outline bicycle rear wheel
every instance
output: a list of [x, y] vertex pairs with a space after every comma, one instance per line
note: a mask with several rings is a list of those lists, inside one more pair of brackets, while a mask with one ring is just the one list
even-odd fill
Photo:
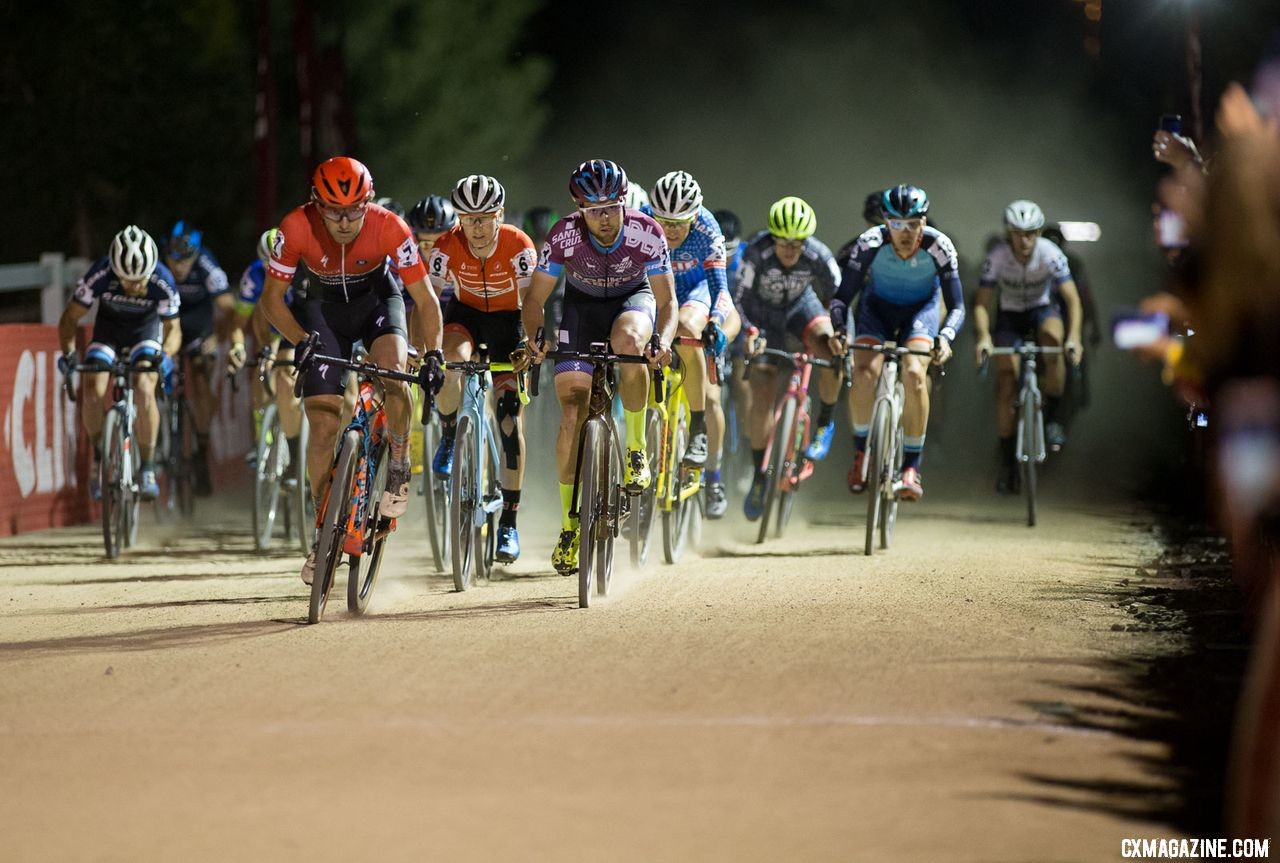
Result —
[[771, 462], [766, 471], [766, 488], [763, 512], [757, 539], [757, 543], [763, 543], [767, 536], [770, 522], [778, 502], [780, 485], [784, 480], [784, 471], [792, 442], [789, 438], [789, 432], [794, 423], [796, 403], [788, 397], [784, 402], [781, 416], [772, 433], [770, 458]]
[[889, 412], [887, 403], [882, 401], [875, 406], [867, 447], [867, 487], [868, 503], [864, 552], [867, 556], [873, 553], [876, 535], [885, 502], [884, 495], [887, 486], [892, 495], [892, 480], [891, 467], [887, 469], [887, 450], [889, 446]]
[[304, 411], [301, 420], [297, 448], [299, 464], [290, 466], [291, 474], [298, 482], [291, 492], [292, 502], [289, 508], [296, 523], [294, 534], [303, 553], [308, 553], [314, 540], [316, 519], [315, 504], [312, 497], [307, 466], [307, 454], [309, 447], [309, 424]]
[[311, 590], [308, 623], [317, 623], [322, 617], [338, 564], [342, 556], [347, 530], [352, 492], [361, 444], [360, 432], [352, 430], [343, 435], [324, 507], [324, 515], [319, 530], [316, 563]]
[[630, 558], [633, 566], [642, 566], [646, 563], [651, 545], [656, 512], [658, 508], [657, 493], [659, 482], [660, 462], [664, 431], [661, 416], [656, 409], [651, 408], [647, 410], [646, 427], [646, 453], [650, 471], [651, 481], [648, 487], [633, 499], [632, 504], [635, 508], [628, 531], [630, 542]]
[[598, 596], [607, 596], [610, 590], [613, 567], [614, 541], [618, 532], [618, 523], [621, 516], [624, 498], [621, 483], [622, 465], [620, 452], [617, 447], [606, 441], [604, 445], [608, 453], [607, 466], [604, 488], [604, 498], [606, 502], [606, 513], [597, 524], [596, 563], [596, 591]]
[[270, 403], [263, 411], [256, 448], [253, 506], [252, 510], [254, 543], [257, 550], [265, 550], [270, 545], [278, 512], [281, 480], [287, 455], [287, 449], [280, 427], [276, 406]]
[[[595, 570], [601, 559], [601, 545], [606, 544], [611, 547], [608, 536], [607, 513], [609, 498], [610, 460], [608, 436], [598, 420], [592, 419], [587, 421], [583, 445], [579, 505], [580, 540], [579, 555], [579, 607], [589, 608]], [[602, 562], [611, 563], [606, 554]]]
[[118, 558], [124, 544], [124, 513], [126, 507], [124, 473], [124, 449], [123, 430], [120, 424], [118, 411], [111, 409], [105, 415], [102, 439], [104, 449], [100, 466], [101, 513], [104, 544], [106, 555], [110, 560]]
[[688, 429], [685, 417], [681, 415], [676, 422], [666, 466], [667, 473], [666, 504], [662, 509], [664, 560], [670, 564], [676, 563], [683, 551], [687, 537], [688, 519], [688, 505], [694, 498], [682, 498], [686, 470], [682, 466], [683, 455], [688, 444]]
[[472, 424], [472, 417], [464, 413], [458, 419], [456, 428], [453, 463], [449, 481], [449, 532], [453, 542], [451, 559], [454, 588], [459, 592], [467, 590], [471, 586], [473, 557], [476, 552], [475, 510], [478, 505], [477, 494], [479, 488], [476, 459], [476, 432]]
[[793, 420], [785, 438], [787, 442], [786, 457], [783, 464], [783, 476], [786, 481], [779, 484], [779, 503], [774, 537], [781, 537], [785, 528], [789, 524], [794, 508], [799, 474], [803, 456], [803, 437], [798, 414], [793, 410]]
[[1038, 454], [1042, 451], [1043, 441], [1040, 435], [1038, 398], [1028, 397], [1023, 400], [1020, 416], [1022, 445], [1020, 468], [1023, 492], [1026, 500], [1027, 526], [1034, 527], [1037, 522], [1037, 494], [1036, 481]]
[[449, 515], [448, 481], [434, 475], [430, 462], [440, 442], [440, 429], [438, 416], [433, 411], [429, 422], [424, 425], [423, 434], [424, 463], [420, 490], [424, 499], [426, 528], [436, 570], [442, 572], [452, 567], [449, 533], [448, 529]]
[[348, 555], [348, 610], [354, 613], [363, 613], [366, 609], [381, 567], [387, 537], [392, 519], [381, 517], [380, 510], [382, 493], [385, 488], [389, 461], [386, 444], [373, 450], [370, 457], [377, 466], [371, 483], [367, 490], [368, 498], [364, 503], [364, 526], [365, 538], [361, 555]]

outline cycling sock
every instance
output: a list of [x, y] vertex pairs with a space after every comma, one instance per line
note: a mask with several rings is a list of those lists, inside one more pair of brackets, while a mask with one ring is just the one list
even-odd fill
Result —
[[456, 433], [457, 419], [457, 411], [448, 414], [440, 413], [441, 435], [443, 439], [452, 441], [455, 437]]
[[576, 526], [570, 515], [570, 511], [572, 506], [573, 490], [573, 484], [560, 483], [559, 486], [562, 509], [562, 530], [573, 530]]
[[1012, 436], [999, 438], [1002, 465], [1013, 465], [1016, 461], [1016, 439]]
[[832, 415], [835, 407], [835, 403], [829, 404], [825, 402], [821, 402], [817, 425], [820, 427], [824, 427], [832, 422]]
[[202, 456], [207, 453], [210, 436], [208, 433], [202, 433], [196, 432], [196, 452]]
[[854, 442], [855, 452], [865, 452], [867, 441], [869, 435], [870, 425], [854, 425]]
[[721, 480], [721, 474], [720, 470], [708, 470], [703, 473], [707, 483], [719, 483]]
[[646, 447], [646, 435], [645, 426], [646, 414], [644, 410], [636, 411], [624, 410], [626, 428], [627, 448], [631, 450], [639, 450], [643, 451]]
[[752, 449], [752, 455], [754, 464], [756, 477], [760, 477], [764, 475], [765, 471], [762, 464], [764, 457], [765, 449]]
[[517, 512], [520, 504], [521, 490], [514, 490], [502, 489], [503, 507], [499, 522], [500, 526], [516, 528]]
[[150, 471], [154, 472], [155, 468], [153, 459], [145, 459], [141, 461], [140, 469], [142, 472], [146, 472]]
[[1060, 397], [1046, 396], [1043, 403], [1043, 416], [1046, 424], [1057, 422], [1058, 407], [1060, 402]]
[[925, 435], [917, 437], [904, 436], [903, 441], [903, 469], [912, 468], [919, 470], [920, 463], [925, 440]]
[[399, 433], [389, 431], [388, 436], [390, 455], [392, 463], [401, 464], [407, 462], [407, 447], [409, 435], [407, 431]]
[[691, 420], [690, 431], [691, 435], [695, 435], [706, 432], [705, 411], [691, 411]]

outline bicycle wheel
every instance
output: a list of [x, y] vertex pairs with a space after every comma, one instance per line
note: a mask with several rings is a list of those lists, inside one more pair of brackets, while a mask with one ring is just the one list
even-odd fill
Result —
[[315, 503], [312, 496], [307, 467], [307, 454], [309, 447], [309, 424], [304, 411], [301, 420], [297, 448], [299, 464], [290, 468], [292, 475], [297, 481], [296, 486], [291, 490], [292, 502], [289, 508], [296, 523], [294, 535], [302, 551], [308, 553], [314, 540], [316, 521]]
[[685, 416], [680, 414], [671, 436], [671, 444], [666, 466], [667, 474], [666, 504], [662, 509], [664, 559], [669, 564], [676, 564], [684, 548], [688, 525], [688, 505], [692, 498], [681, 499], [687, 471], [682, 466], [683, 455], [688, 444], [688, 428]]
[[348, 555], [348, 610], [354, 613], [363, 613], [368, 604], [381, 567], [386, 540], [390, 529], [391, 519], [381, 517], [380, 506], [383, 491], [385, 487], [389, 460], [386, 445], [384, 444], [373, 451], [369, 457], [377, 464], [372, 483], [368, 488], [368, 498], [364, 503], [364, 542], [361, 555]]
[[343, 435], [325, 503], [323, 520], [318, 530], [316, 565], [311, 589], [308, 622], [314, 624], [321, 619], [342, 553], [346, 535], [356, 469], [362, 441], [360, 433], [352, 430]]
[[599, 421], [593, 419], [587, 421], [581, 457], [582, 461], [579, 504], [580, 542], [579, 555], [579, 607], [589, 608], [594, 571], [597, 560], [597, 543], [608, 525], [603, 523], [608, 501], [608, 488], [610, 457], [606, 449], [609, 444], [608, 436]]
[[618, 532], [618, 521], [621, 517], [623, 502], [623, 495], [621, 483], [622, 464], [620, 451], [615, 444], [607, 441], [603, 444], [608, 451], [604, 489], [606, 512], [596, 524], [596, 591], [598, 596], [607, 596], [610, 590], [613, 565], [614, 540]]
[[1037, 456], [1042, 448], [1042, 440], [1039, 435], [1038, 422], [1040, 418], [1038, 394], [1023, 399], [1020, 420], [1021, 427], [1020, 434], [1022, 441], [1020, 462], [1022, 486], [1027, 508], [1027, 526], [1034, 527], [1037, 521], [1037, 490], [1036, 486]]
[[775, 537], [781, 537], [785, 528], [789, 523], [794, 508], [798, 479], [803, 456], [803, 433], [798, 416], [795, 416], [789, 430], [783, 440], [788, 441], [784, 454], [783, 471], [781, 475], [786, 481], [779, 484], [779, 502], [776, 520]]
[[871, 555], [873, 551], [882, 508], [884, 501], [883, 497], [886, 485], [892, 495], [892, 478], [891, 471], [885, 468], [888, 460], [886, 451], [889, 445], [889, 405], [882, 400], [875, 407], [867, 447], [867, 486], [868, 504], [864, 554]]
[[894, 480], [900, 475], [904, 456], [904, 435], [900, 425], [894, 425], [891, 417], [887, 426], [891, 433], [891, 445], [889, 449], [890, 458], [887, 469], [888, 481], [884, 490], [879, 522], [880, 548], [887, 550], [891, 543], [898, 513], [899, 501], [894, 489]]
[[281, 480], [287, 455], [287, 449], [280, 427], [278, 413], [274, 404], [269, 404], [263, 411], [256, 448], [252, 521], [255, 546], [258, 550], [266, 550], [270, 545], [278, 512]]
[[156, 430], [156, 443], [153, 452], [153, 459], [158, 471], [158, 484], [165, 493], [154, 501], [154, 510], [157, 522], [163, 524], [171, 523], [176, 520], [176, 506], [169, 493], [170, 485], [170, 462], [171, 454], [170, 429], [167, 420], [169, 408], [168, 399], [161, 394], [162, 387], [157, 386], [156, 394], [159, 419]]
[[788, 450], [791, 445], [788, 435], [794, 423], [796, 403], [788, 397], [783, 403], [781, 417], [771, 434], [770, 464], [766, 471], [766, 488], [764, 506], [757, 539], [757, 543], [763, 543], [767, 536], [770, 524], [778, 502], [780, 486], [784, 479], [784, 470], [789, 455]]
[[653, 527], [658, 506], [657, 493], [658, 486], [665, 483], [659, 481], [660, 465], [664, 431], [660, 413], [651, 407], [647, 412], [646, 427], [646, 451], [651, 477], [650, 485], [631, 502], [634, 509], [628, 532], [630, 540], [630, 558], [633, 566], [642, 566], [646, 563], [651, 545]]
[[124, 467], [124, 448], [123, 431], [120, 425], [118, 411], [112, 409], [106, 412], [102, 436], [103, 450], [99, 478], [101, 494], [101, 513], [104, 544], [106, 555], [110, 560], [118, 558], [124, 544], [125, 483], [123, 479]]
[[480, 503], [477, 497], [480, 487], [478, 475], [476, 432], [471, 415], [464, 413], [457, 420], [453, 463], [450, 478], [449, 532], [453, 540], [451, 560], [454, 586], [458, 592], [467, 590], [471, 584], [473, 556], [476, 552], [475, 512]]
[[440, 436], [439, 418], [433, 411], [429, 422], [423, 426], [424, 462], [420, 488], [424, 501], [426, 528], [436, 571], [442, 572], [451, 567], [448, 526], [448, 498], [447, 481], [435, 476], [430, 462], [439, 444]]
[[485, 510], [483, 520], [475, 527], [474, 546], [475, 578], [487, 580], [491, 579], [496, 550], [496, 538], [497, 524], [494, 512], [489, 509], [490, 505], [502, 500], [496, 452], [497, 430], [491, 420], [488, 439], [478, 449], [480, 457], [478, 488], [481, 492], [479, 507]]

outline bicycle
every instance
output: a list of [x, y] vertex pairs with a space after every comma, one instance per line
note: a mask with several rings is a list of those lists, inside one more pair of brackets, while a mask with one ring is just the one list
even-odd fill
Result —
[[259, 551], [266, 550], [271, 544], [278, 515], [282, 486], [286, 486], [286, 499], [284, 509], [284, 531], [286, 538], [293, 538], [304, 553], [310, 551], [315, 515], [306, 474], [305, 454], [309, 443], [309, 425], [304, 411], [298, 406], [302, 414], [297, 444], [298, 464], [292, 465], [278, 410], [272, 372], [276, 368], [293, 367], [293, 361], [276, 358], [269, 347], [264, 347], [259, 355], [257, 377], [267, 396], [266, 406], [262, 408], [255, 449], [254, 466], [253, 525], [255, 546]]
[[[495, 553], [497, 527], [495, 517], [503, 505], [499, 473], [498, 437], [487, 409], [486, 393], [492, 385], [491, 372], [515, 372], [512, 362], [491, 362], [487, 360], [487, 346], [480, 344], [477, 351], [481, 360], [445, 362], [444, 369], [461, 372], [462, 397], [457, 416], [453, 465], [449, 480], [448, 513], [448, 534], [453, 539], [451, 561], [454, 585], [457, 592], [465, 591], [471, 585], [473, 564], [475, 577], [487, 579], [491, 576]], [[522, 404], [528, 404], [523, 372], [516, 375], [518, 394]]]
[[760, 468], [764, 473], [766, 484], [763, 510], [756, 542], [763, 543], [767, 537], [770, 522], [776, 513], [775, 537], [781, 537], [792, 515], [795, 493], [802, 481], [812, 474], [813, 464], [802, 456], [811, 439], [811, 419], [808, 408], [808, 390], [812, 367], [835, 368], [840, 361], [822, 359], [804, 353], [765, 348], [749, 359], [745, 376], [749, 376], [752, 367], [765, 358], [771, 357], [790, 363], [792, 368], [786, 391], [774, 409], [774, 420], [767, 439]]
[[867, 453], [863, 466], [868, 502], [864, 554], [872, 555], [878, 529], [880, 549], [889, 549], [896, 523], [904, 443], [902, 425], [905, 397], [904, 388], [899, 378], [899, 367], [903, 356], [912, 355], [932, 358], [933, 353], [898, 345], [894, 342], [867, 345], [853, 344], [849, 348], [880, 354], [884, 359], [878, 379], [867, 443]]
[[[646, 562], [651, 541], [655, 513], [662, 513], [664, 560], [673, 565], [680, 557], [687, 543], [692, 523], [700, 512], [703, 469], [685, 465], [682, 460], [689, 441], [692, 412], [683, 384], [684, 376], [678, 354], [673, 354], [672, 363], [660, 382], [656, 377], [651, 388], [646, 420], [647, 457], [652, 478], [649, 487], [637, 497], [635, 518], [631, 521], [630, 542], [632, 565], [641, 566]], [[708, 359], [708, 379], [712, 384], [718, 381], [715, 358], [711, 355]], [[706, 348], [702, 338], [678, 337], [676, 343]]]
[[[598, 596], [607, 596], [612, 574], [614, 541], [630, 513], [631, 495], [624, 493], [622, 485], [622, 444], [612, 417], [612, 407], [615, 385], [613, 367], [619, 363], [648, 363], [648, 358], [638, 355], [620, 355], [612, 353], [607, 342], [590, 343], [587, 353], [565, 351], [547, 352], [543, 360], [574, 360], [587, 362], [593, 366], [587, 416], [579, 434], [570, 516], [579, 520], [580, 540], [578, 577], [579, 607], [588, 608], [594, 579]], [[538, 393], [537, 374], [531, 376], [531, 395]], [[660, 387], [663, 380], [662, 369], [654, 369], [654, 376]], [[543, 335], [540, 331], [537, 336], [540, 342]]]
[[[112, 379], [112, 403], [105, 416], [102, 432], [103, 453], [99, 465], [99, 481], [103, 535], [106, 557], [117, 560], [122, 550], [136, 544], [140, 503], [141, 499], [136, 475], [140, 465], [135, 456], [133, 429], [137, 414], [133, 394], [132, 375], [140, 373], [158, 374], [159, 368], [148, 361], [140, 364], [117, 358], [109, 368], [99, 363], [76, 363], [70, 371], [82, 373], [110, 372]], [[63, 382], [65, 395], [71, 402], [76, 402], [76, 391], [71, 375], [67, 373]]]
[[1039, 389], [1036, 368], [1036, 355], [1051, 355], [1064, 353], [1063, 347], [1042, 347], [1032, 342], [1026, 342], [1016, 347], [997, 347], [984, 352], [981, 372], [985, 375], [988, 356], [1017, 356], [1021, 359], [1019, 371], [1019, 390], [1015, 405], [1017, 414], [1016, 429], [1015, 460], [1020, 469], [1021, 483], [1027, 506], [1027, 526], [1034, 527], [1037, 521], [1036, 468], [1047, 458], [1043, 413], [1043, 398]]
[[[308, 623], [321, 620], [337, 567], [345, 553], [348, 565], [347, 590], [348, 610], [356, 614], [365, 612], [380, 570], [387, 537], [396, 528], [396, 520], [379, 513], [388, 468], [389, 440], [382, 378], [418, 384], [427, 396], [423, 401], [424, 416], [431, 408], [426, 365], [416, 374], [382, 368], [371, 362], [356, 362], [336, 357], [313, 355], [312, 363], [325, 363], [355, 372], [359, 377], [356, 400], [351, 421], [340, 436], [329, 486], [320, 509], [323, 515], [317, 527], [316, 565], [311, 588]], [[301, 370], [294, 391], [300, 391], [302, 378]]]

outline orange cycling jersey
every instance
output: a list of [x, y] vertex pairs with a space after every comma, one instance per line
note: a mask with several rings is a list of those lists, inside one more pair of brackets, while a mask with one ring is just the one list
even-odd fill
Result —
[[499, 225], [495, 250], [485, 259], [481, 260], [472, 253], [459, 224], [438, 239], [428, 258], [427, 271], [434, 287], [441, 293], [447, 287], [452, 289], [456, 298], [464, 304], [482, 311], [512, 311], [520, 308], [522, 294], [527, 289], [536, 265], [536, 255], [532, 241], [523, 231], [511, 225]]
[[320, 283], [339, 293], [358, 286], [363, 290], [367, 277], [381, 272], [388, 257], [399, 272], [404, 284], [411, 284], [425, 278], [426, 270], [413, 235], [405, 222], [389, 210], [375, 204], [369, 204], [361, 230], [354, 240], [344, 246], [333, 240], [323, 224], [323, 216], [312, 202], [293, 209], [281, 222], [268, 266], [269, 276], [291, 283], [300, 260], [310, 269]]

